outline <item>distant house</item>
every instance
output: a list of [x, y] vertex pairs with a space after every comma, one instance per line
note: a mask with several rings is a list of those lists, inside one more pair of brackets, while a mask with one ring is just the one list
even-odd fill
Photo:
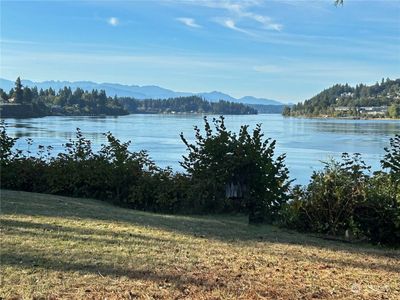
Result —
[[345, 112], [349, 111], [352, 109], [349, 107], [344, 106], [341, 106], [333, 108], [336, 110], [334, 111]]
[[344, 98], [350, 98], [354, 96], [354, 93], [350, 92], [345, 92], [340, 95], [340, 96]]
[[[357, 107], [356, 109], [359, 114], [374, 115], [383, 115], [387, 114], [388, 110], [388, 106], [370, 106], [368, 107]], [[352, 107], [343, 106], [339, 106], [334, 108], [336, 112], [348, 112], [352, 110]]]
[[358, 107], [357, 109], [360, 114], [375, 115], [384, 115], [388, 113], [388, 106], [372, 106], [368, 107]]

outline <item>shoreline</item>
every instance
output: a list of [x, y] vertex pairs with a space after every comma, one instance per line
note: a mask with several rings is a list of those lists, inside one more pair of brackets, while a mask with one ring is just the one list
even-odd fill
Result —
[[386, 121], [400, 121], [400, 118], [387, 118], [389, 117], [384, 118], [380, 117], [380, 118], [358, 117], [342, 117], [322, 116], [286, 116], [282, 115], [283, 117], [288, 118], [297, 118], [302, 119], [300, 118], [309, 119], [324, 119], [343, 120], [351, 120], [360, 121], [367, 120]]
[[[139, 113], [131, 113], [123, 114], [107, 115], [101, 114], [97, 115], [91, 114], [78, 114], [74, 115], [70, 114], [54, 114], [35, 116], [28, 116], [24, 117], [16, 116], [5, 116], [5, 117], [0, 115], [0, 119], [30, 119], [34, 118], [55, 117], [115, 117], [131, 115], [227, 115], [238, 116], [255, 115], [259, 115], [258, 113], [256, 114], [228, 114], [201, 112], [185, 112], [167, 113], [163, 112], [161, 113], [145, 112], [141, 112]], [[270, 113], [273, 114], [279, 114], [277, 113]]]
[[237, 116], [263, 115], [267, 114], [280, 115], [285, 118], [305, 119], [338, 120], [344, 120], [367, 121], [400, 121], [400, 118], [379, 118], [357, 117], [343, 117], [321, 116], [286, 116], [279, 113], [268, 113], [246, 114], [222, 114], [218, 113], [196, 112], [181, 112], [169, 113], [163, 112], [159, 113], [151, 112], [141, 112], [137, 113], [117, 114], [108, 114], [110, 115], [102, 114], [97, 115], [93, 114], [51, 114], [31, 116], [2, 116], [0, 113], [0, 119], [28, 119], [50, 117], [115, 117], [131, 115], [210, 115]]

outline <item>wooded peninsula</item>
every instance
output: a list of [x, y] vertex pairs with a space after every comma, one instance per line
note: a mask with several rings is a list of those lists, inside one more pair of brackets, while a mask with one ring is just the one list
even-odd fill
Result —
[[299, 103], [291, 107], [285, 107], [282, 114], [285, 116], [304, 117], [326, 117], [349, 118], [391, 118], [396, 119], [400, 118], [400, 79], [391, 80], [389, 79], [382, 79], [381, 83], [377, 83], [373, 85], [369, 86], [363, 84], [359, 84], [353, 87], [347, 84], [337, 84], [321, 92], [315, 96], [309, 99]]

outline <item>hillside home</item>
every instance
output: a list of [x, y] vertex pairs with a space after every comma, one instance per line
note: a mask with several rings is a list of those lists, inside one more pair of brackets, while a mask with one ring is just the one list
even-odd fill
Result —
[[388, 106], [381, 106], [373, 107], [375, 106], [372, 106], [368, 107], [358, 107], [358, 111], [360, 114], [375, 115], [383, 115], [387, 114], [388, 110]]
[[349, 107], [344, 106], [341, 106], [333, 108], [336, 110], [334, 111], [345, 112], [349, 111], [352, 109]]

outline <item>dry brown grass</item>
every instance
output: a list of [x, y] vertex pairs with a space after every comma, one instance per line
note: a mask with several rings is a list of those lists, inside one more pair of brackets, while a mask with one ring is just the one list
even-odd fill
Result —
[[353, 245], [321, 240], [313, 237], [268, 226], [247, 226], [245, 217], [215, 216], [174, 216], [145, 213], [116, 207], [98, 201], [10, 191], [1, 191], [1, 283], [0, 296], [4, 298], [19, 297], [26, 299], [135, 299], [400, 299], [400, 252], [366, 245]]

